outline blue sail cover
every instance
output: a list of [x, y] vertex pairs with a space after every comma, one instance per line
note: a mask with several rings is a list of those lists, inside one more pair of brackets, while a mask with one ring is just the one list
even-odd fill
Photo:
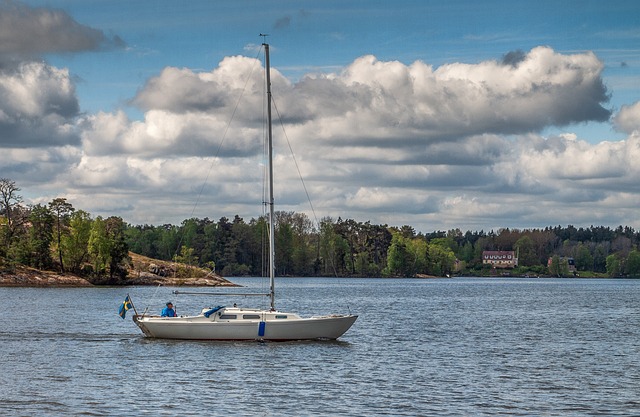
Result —
[[225, 307], [226, 306], [217, 306], [204, 313], [204, 316], [208, 318], [213, 314], [219, 310]]

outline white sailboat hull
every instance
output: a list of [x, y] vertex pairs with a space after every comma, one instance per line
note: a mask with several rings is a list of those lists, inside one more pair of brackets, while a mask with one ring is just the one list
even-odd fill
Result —
[[344, 334], [356, 320], [358, 316], [352, 315], [336, 315], [302, 318], [296, 314], [272, 311], [237, 309], [224, 309], [209, 317], [203, 315], [175, 317], [141, 316], [136, 315], [133, 319], [146, 336], [155, 338], [193, 340], [255, 340], [276, 341], [336, 339]]

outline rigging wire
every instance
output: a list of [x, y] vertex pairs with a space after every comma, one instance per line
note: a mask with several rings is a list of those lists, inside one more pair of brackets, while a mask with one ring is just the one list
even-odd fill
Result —
[[293, 151], [292, 146], [285, 129], [283, 121], [272, 93], [272, 100], [274, 108], [278, 117], [279, 122], [294, 162], [296, 169], [304, 190], [312, 212], [317, 225], [319, 226], [319, 222], [314, 208], [307, 188], [305, 183], [297, 160]]
[[[201, 186], [189, 218], [193, 218], [195, 211], [199, 204], [213, 168], [217, 161], [236, 113], [243, 98], [244, 98], [248, 83], [251, 79], [257, 64], [260, 62], [258, 58], [262, 50], [262, 46], [255, 57], [255, 61], [245, 81], [242, 89], [233, 109], [231, 116], [224, 130], [220, 141], [211, 161], [210, 165], [204, 180]], [[179, 248], [181, 247], [187, 230], [183, 227], [174, 255], [174, 259], [177, 257]]]
[[[157, 293], [162, 284], [159, 284], [156, 288], [151, 298], [151, 305], [155, 304], [156, 298]], [[146, 314], [149, 308], [149, 305], [147, 305], [142, 315], [143, 318]]]
[[[307, 198], [312, 213], [319, 232], [319, 234], [321, 230], [320, 223], [318, 219], [312, 202], [298, 163], [290, 141], [286, 132], [282, 118], [281, 114], [279, 112], [275, 98], [272, 92], [272, 103], [276, 113], [281, 128], [286, 141], [300, 180]], [[336, 277], [338, 276], [337, 271], [333, 257], [331, 257], [330, 261]]]

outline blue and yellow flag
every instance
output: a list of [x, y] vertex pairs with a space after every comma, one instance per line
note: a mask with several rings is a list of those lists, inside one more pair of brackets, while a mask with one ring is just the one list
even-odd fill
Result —
[[125, 319], [126, 313], [129, 309], [133, 308], [133, 305], [130, 299], [129, 295], [127, 295], [119, 310], [119, 315], [123, 318], [121, 319]]

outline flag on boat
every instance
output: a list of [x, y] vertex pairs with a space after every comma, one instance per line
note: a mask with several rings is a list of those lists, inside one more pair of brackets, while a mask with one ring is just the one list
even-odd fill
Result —
[[127, 295], [119, 310], [119, 314], [123, 320], [124, 318], [125, 320], [126, 313], [129, 309], [133, 308], [133, 305], [130, 299], [129, 295]]

